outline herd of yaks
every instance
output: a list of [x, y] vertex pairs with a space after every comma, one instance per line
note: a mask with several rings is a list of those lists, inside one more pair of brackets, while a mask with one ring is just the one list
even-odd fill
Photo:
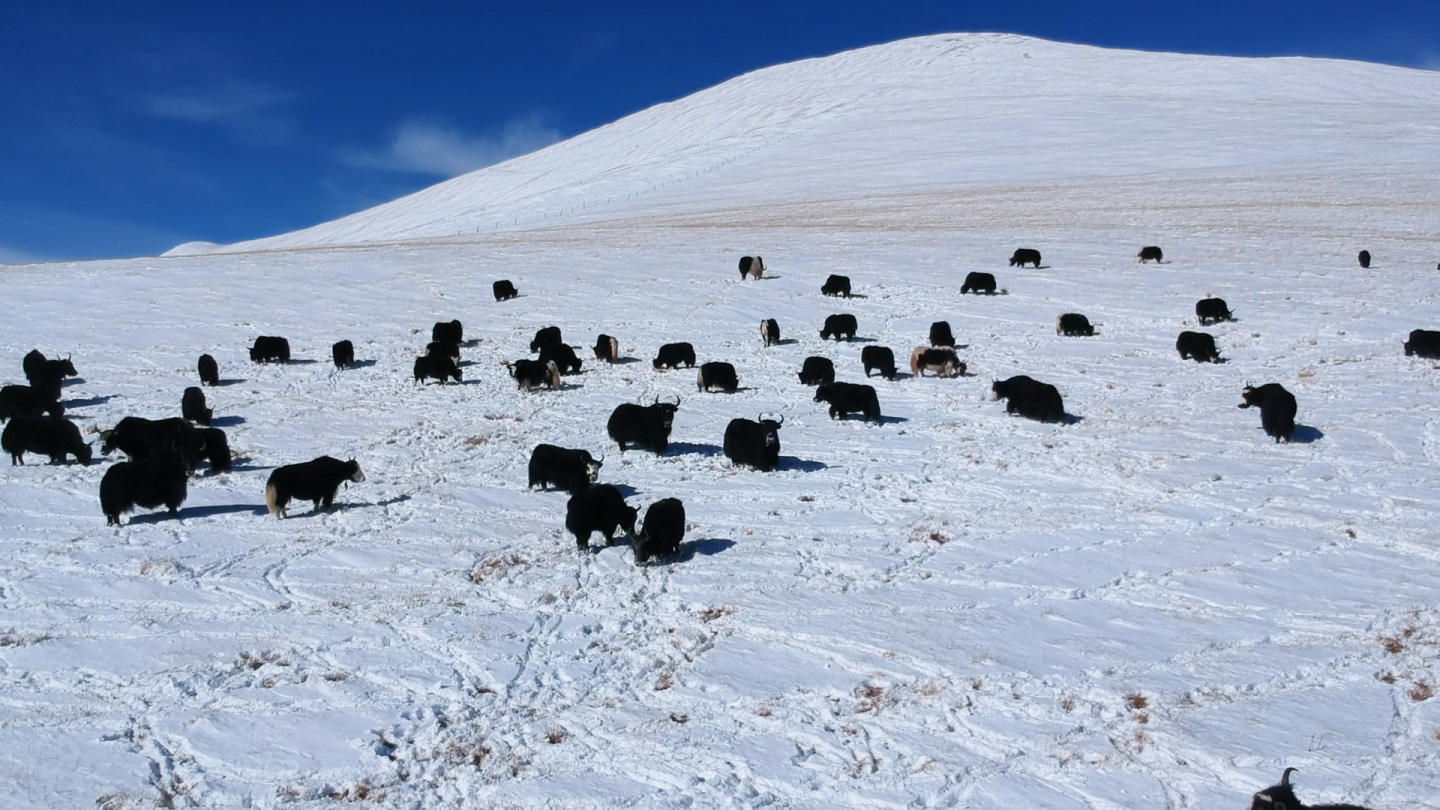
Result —
[[[128, 416], [102, 435], [102, 454], [120, 448], [130, 460], [113, 464], [101, 479], [100, 500], [108, 525], [119, 525], [121, 515], [138, 507], [177, 510], [186, 497], [186, 480], [203, 457], [213, 473], [231, 470], [231, 455], [224, 431], [210, 426], [212, 415], [201, 388], [189, 387], [182, 396], [182, 417], [156, 420]], [[685, 506], [676, 498], [662, 498], [648, 507], [640, 534], [634, 534], [638, 515], [615, 486], [594, 484], [603, 463], [586, 451], [541, 444], [533, 449], [528, 466], [528, 487], [553, 487], [570, 493], [565, 524], [583, 550], [597, 530], [610, 546], [618, 529], [633, 538], [637, 563], [677, 552], [685, 530]], [[48, 455], [55, 465], [72, 455], [82, 464], [90, 463], [93, 452], [74, 423], [63, 417], [62, 380], [78, 375], [70, 358], [49, 359], [34, 349], [21, 362], [28, 384], [0, 387], [0, 421], [9, 420], [0, 441], [16, 466], [27, 452]], [[315, 510], [330, 509], [340, 484], [366, 480], [357, 462], [324, 457], [275, 469], [266, 483], [266, 508], [279, 519], [291, 500], [312, 500]], [[606, 430], [622, 451], [635, 445], [663, 455], [680, 401], [662, 403], [657, 398], [649, 405], [622, 403], [612, 412]], [[581, 362], [556, 326], [539, 329], [529, 348], [540, 357], [505, 364], [522, 389], [559, 388], [561, 375], [580, 372]], [[806, 357], [798, 376], [801, 383], [816, 386], [815, 401], [829, 403], [832, 419], [859, 412], [868, 421], [882, 419], [874, 387], [836, 381], [833, 363], [827, 357]], [[762, 416], [759, 420], [733, 419], [727, 427], [722, 452], [735, 463], [763, 471], [779, 469], [779, 420]], [[1065, 421], [1063, 400], [1055, 387], [1021, 375], [991, 383], [996, 399], [1007, 399], [1007, 412], [1047, 422]], [[458, 362], [464, 329], [458, 320], [435, 324], [425, 353], [415, 359], [414, 382], [462, 380]], [[1277, 383], [1244, 387], [1240, 408], [1260, 407], [1263, 430], [1277, 442], [1292, 440], [1297, 407], [1293, 395]], [[916, 347], [910, 355], [911, 374], [953, 377], [965, 375], [948, 322], [931, 324], [929, 346]], [[1254, 794], [1250, 810], [1365, 810], [1355, 805], [1304, 805], [1295, 797], [1286, 768], [1279, 784]], [[1184, 330], [1175, 345], [1182, 359], [1222, 363], [1211, 334]], [[735, 392], [739, 377], [730, 363], [711, 362], [700, 365], [696, 387]], [[883, 346], [865, 346], [860, 356], [865, 376], [896, 377], [893, 351]], [[290, 362], [290, 345], [284, 337], [260, 336], [249, 350], [252, 362]], [[663, 345], [652, 363], [656, 370], [696, 366], [695, 351], [689, 342]], [[1440, 331], [1416, 329], [1404, 344], [1405, 354], [1440, 359]], [[827, 317], [821, 339], [853, 339], [859, 329], [854, 315], [838, 314]], [[1198, 300], [1194, 311], [1201, 326], [1233, 319], [1223, 298]], [[1094, 331], [1085, 315], [1066, 312], [1057, 318], [1056, 333], [1065, 336], [1093, 336]], [[997, 285], [992, 273], [969, 272], [960, 293], [995, 294]], [[601, 333], [593, 349], [596, 358], [614, 364], [618, 359], [618, 340]], [[825, 295], [850, 297], [852, 285], [846, 276], [830, 275], [820, 290]], [[355, 362], [353, 343], [344, 339], [331, 347], [334, 364], [341, 370]], [[218, 363], [205, 353], [196, 366], [203, 385], [219, 385]], [[739, 261], [740, 278], [764, 278], [763, 258], [745, 256]], [[1023, 247], [1012, 254], [1010, 266], [1041, 265], [1040, 251]], [[780, 343], [779, 324], [766, 318], [759, 329], [766, 347]], [[492, 285], [497, 302], [519, 295], [511, 281], [499, 280]], [[1147, 245], [1136, 256], [1142, 262], [1163, 260], [1161, 248]], [[1357, 257], [1362, 268], [1370, 267], [1371, 255], [1362, 249]]]

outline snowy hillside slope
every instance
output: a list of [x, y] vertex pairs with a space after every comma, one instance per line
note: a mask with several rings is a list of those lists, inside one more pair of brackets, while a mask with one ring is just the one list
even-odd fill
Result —
[[[1173, 177], [1233, 175], [1257, 166], [1298, 177], [1435, 168], [1440, 129], [1435, 113], [1440, 74], [1370, 64], [1301, 58], [1245, 59], [1108, 50], [991, 33], [918, 38], [760, 70], [674, 102], [662, 104], [529, 155], [474, 172], [384, 205], [302, 231], [228, 246], [183, 245], [180, 252], [237, 251], [441, 238], [654, 215], [713, 214], [717, 209], [795, 203], [826, 225], [846, 225], [828, 205], [894, 194], [945, 193], [962, 205], [966, 193], [1043, 186], [1101, 176], [1157, 186]], [[965, 224], [962, 216], [941, 214], [948, 227]]]
[[[1440, 106], [1434, 75], [1365, 65], [1117, 53], [984, 35], [911, 41], [836, 57], [829, 72], [894, 90], [897, 125], [860, 115], [799, 132], [703, 176], [663, 186], [670, 163], [610, 169], [661, 189], [616, 207], [456, 238], [432, 222], [493, 210], [543, 212], [585, 172], [584, 137], [507, 165], [552, 160], [551, 191], [494, 202], [466, 176], [398, 203], [239, 253], [0, 268], [13, 316], [0, 323], [0, 382], [18, 382], [24, 352], [72, 353], [81, 376], [65, 386], [69, 412], [84, 429], [109, 428], [125, 415], [174, 416], [202, 351], [217, 357], [226, 384], [206, 391], [239, 459], [234, 473], [195, 477], [179, 519], [145, 511], [106, 529], [96, 492], [108, 464], [0, 467], [0, 777], [16, 807], [327, 807], [356, 800], [397, 807], [628, 806], [1239, 808], [1290, 765], [1301, 797], [1389, 808], [1440, 807], [1440, 523], [1440, 415], [1434, 363], [1400, 352], [1410, 328], [1440, 328], [1440, 166], [1423, 135]], [[563, 529], [565, 494], [525, 490], [526, 458], [541, 441], [606, 454], [600, 480], [620, 485], [636, 507], [679, 496], [690, 524], [679, 558], [637, 567], [626, 544], [581, 555]], [[942, 318], [953, 325], [970, 377], [875, 380], [886, 422], [832, 421], [794, 374], [809, 354], [832, 357], [842, 380], [861, 381], [859, 350], [871, 341], [905, 354]], [[987, 104], [966, 112], [923, 103], [956, 45], [1015, 76], [1047, 58], [1070, 60], [1050, 78], [1065, 116], [1008, 133], [996, 123], [1025, 106], [993, 83]], [[499, 364], [525, 356], [534, 330], [556, 323], [577, 348], [604, 332], [620, 337], [625, 363], [586, 368], [559, 392], [520, 393]], [[342, 491], [334, 513], [276, 521], [263, 512], [268, 470], [323, 454], [359, 460], [369, 480]], [[603, 424], [619, 402], [682, 397], [669, 453], [617, 452]], [[736, 470], [718, 451], [728, 420], [783, 413], [781, 471]], [[465, 322], [464, 385], [415, 387], [409, 368], [435, 320]], [[1073, 423], [1049, 426], [1006, 416], [988, 384], [1020, 372], [1057, 385]], [[1301, 442], [1276, 445], [1238, 403], [1243, 385], [1275, 381], [1297, 395]], [[698, 394], [692, 371], [652, 371], [655, 348], [677, 339], [740, 369], [741, 392]], [[1172, 347], [1205, 294], [1224, 296], [1239, 320], [1211, 327], [1226, 364], [1182, 363]], [[252, 366], [244, 350], [260, 334], [287, 335], [296, 363]], [[960, 142], [930, 162], [961, 115], [985, 123], [985, 156]], [[1215, 119], [1197, 133], [1165, 127], [1150, 95], [1170, 75], [1168, 114]], [[816, 331], [831, 312], [856, 314], [861, 340], [825, 343]], [[1058, 338], [1053, 319], [1067, 310], [1089, 315], [1096, 337]], [[1007, 295], [958, 296], [971, 270], [994, 272]], [[821, 298], [817, 288], [832, 271], [852, 277], [855, 299]], [[829, 109], [816, 77], [811, 107], [772, 105], [776, 122]], [[740, 282], [738, 256], [759, 252], [775, 277]], [[333, 371], [328, 346], [354, 340], [361, 367]], [[1005, 257], [1022, 244], [1044, 252], [1042, 268], [1008, 268]], [[757, 324], [776, 317], [788, 342], [762, 349]], [[828, 72], [823, 59], [737, 79]], [[702, 132], [665, 132], [652, 109], [656, 140], [703, 144]], [[1132, 61], [1133, 100], [1084, 88], [1113, 87]], [[513, 279], [522, 297], [496, 304], [490, 281]], [[1140, 245], [1162, 244], [1167, 263], [1136, 265]]]

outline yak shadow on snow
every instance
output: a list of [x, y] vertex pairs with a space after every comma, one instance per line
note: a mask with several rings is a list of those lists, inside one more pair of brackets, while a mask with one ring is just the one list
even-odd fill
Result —
[[642, 362], [640, 358], [632, 357], [620, 357], [615, 361], [614, 365], [622, 365]]
[[346, 369], [355, 369], [372, 367], [377, 365], [378, 361], [374, 359], [368, 359], [353, 361], [347, 365]]
[[113, 395], [101, 395], [103, 396], [91, 397], [82, 399], [62, 400], [61, 403], [66, 409], [80, 408], [104, 404], [113, 399]]
[[228, 416], [213, 417], [211, 421], [211, 426], [216, 427], [230, 427], [246, 423], [245, 417], [235, 415]]
[[721, 447], [712, 444], [680, 442], [671, 442], [665, 455], [680, 455], [695, 454], [707, 457], [719, 455], [722, 451]]
[[786, 338], [775, 342], [773, 345], [783, 346], [794, 345], [798, 344], [800, 342], [793, 338]]
[[126, 522], [127, 525], [144, 524], [155, 524], [174, 519], [200, 518], [233, 513], [248, 513], [261, 516], [267, 513], [265, 504], [228, 504], [230, 505], [200, 506], [179, 509], [174, 515], [164, 510], [131, 515]]
[[693, 560], [697, 555], [704, 556], [713, 556], [723, 552], [736, 545], [734, 540], [719, 538], [706, 538], [690, 542], [682, 542], [677, 552], [673, 555], [661, 558], [655, 561], [660, 563], [671, 562], [687, 562]]
[[246, 379], [221, 379], [217, 381], [217, 386], [220, 387], [230, 386], [245, 383]]
[[1324, 433], [1317, 428], [1297, 423], [1294, 427], [1290, 441], [1294, 443], [1307, 444], [1312, 443], [1324, 437]]
[[[626, 484], [613, 483], [609, 485], [614, 487], [625, 498], [630, 498], [638, 495], [640, 491], [634, 487]], [[596, 482], [600, 483], [604, 482]]]
[[805, 460], [791, 456], [780, 456], [778, 460], [778, 465], [777, 469], [782, 471], [815, 472], [828, 469], [828, 465], [822, 462], [810, 460]]
[[[333, 503], [328, 513], [336, 513], [357, 509], [383, 507], [410, 500], [411, 496], [402, 494], [379, 502], [343, 502], [338, 500], [342, 493], [337, 493], [337, 501]], [[295, 506], [312, 506], [311, 502], [305, 501], [292, 501], [289, 507], [291, 511], [287, 512], [286, 519], [307, 519], [327, 514], [326, 510], [322, 508], [317, 512], [313, 508], [302, 511], [295, 510]]]

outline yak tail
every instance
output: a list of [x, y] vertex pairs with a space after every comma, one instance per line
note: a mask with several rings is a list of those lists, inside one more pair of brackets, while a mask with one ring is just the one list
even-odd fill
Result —
[[279, 508], [277, 504], [278, 498], [277, 486], [273, 483], [269, 483], [266, 488], [266, 505], [269, 513], [276, 516], [278, 520], [281, 516]]
[[923, 348], [917, 348], [912, 351], [910, 358], [910, 367], [912, 375], [920, 376], [920, 363], [923, 352]]

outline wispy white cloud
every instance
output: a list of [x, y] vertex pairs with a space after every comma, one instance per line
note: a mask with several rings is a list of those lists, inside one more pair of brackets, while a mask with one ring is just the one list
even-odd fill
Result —
[[543, 148], [562, 139], [559, 131], [543, 124], [538, 116], [529, 116], [508, 122], [498, 133], [479, 136], [467, 135], [454, 128], [421, 121], [408, 121], [395, 130], [388, 146], [381, 149], [344, 149], [336, 155], [341, 162], [352, 167], [453, 177]]
[[142, 98], [143, 110], [154, 116], [200, 124], [228, 127], [245, 137], [274, 142], [287, 138], [291, 128], [283, 107], [298, 94], [278, 90], [242, 80], [228, 80], [204, 87], [150, 94]]

